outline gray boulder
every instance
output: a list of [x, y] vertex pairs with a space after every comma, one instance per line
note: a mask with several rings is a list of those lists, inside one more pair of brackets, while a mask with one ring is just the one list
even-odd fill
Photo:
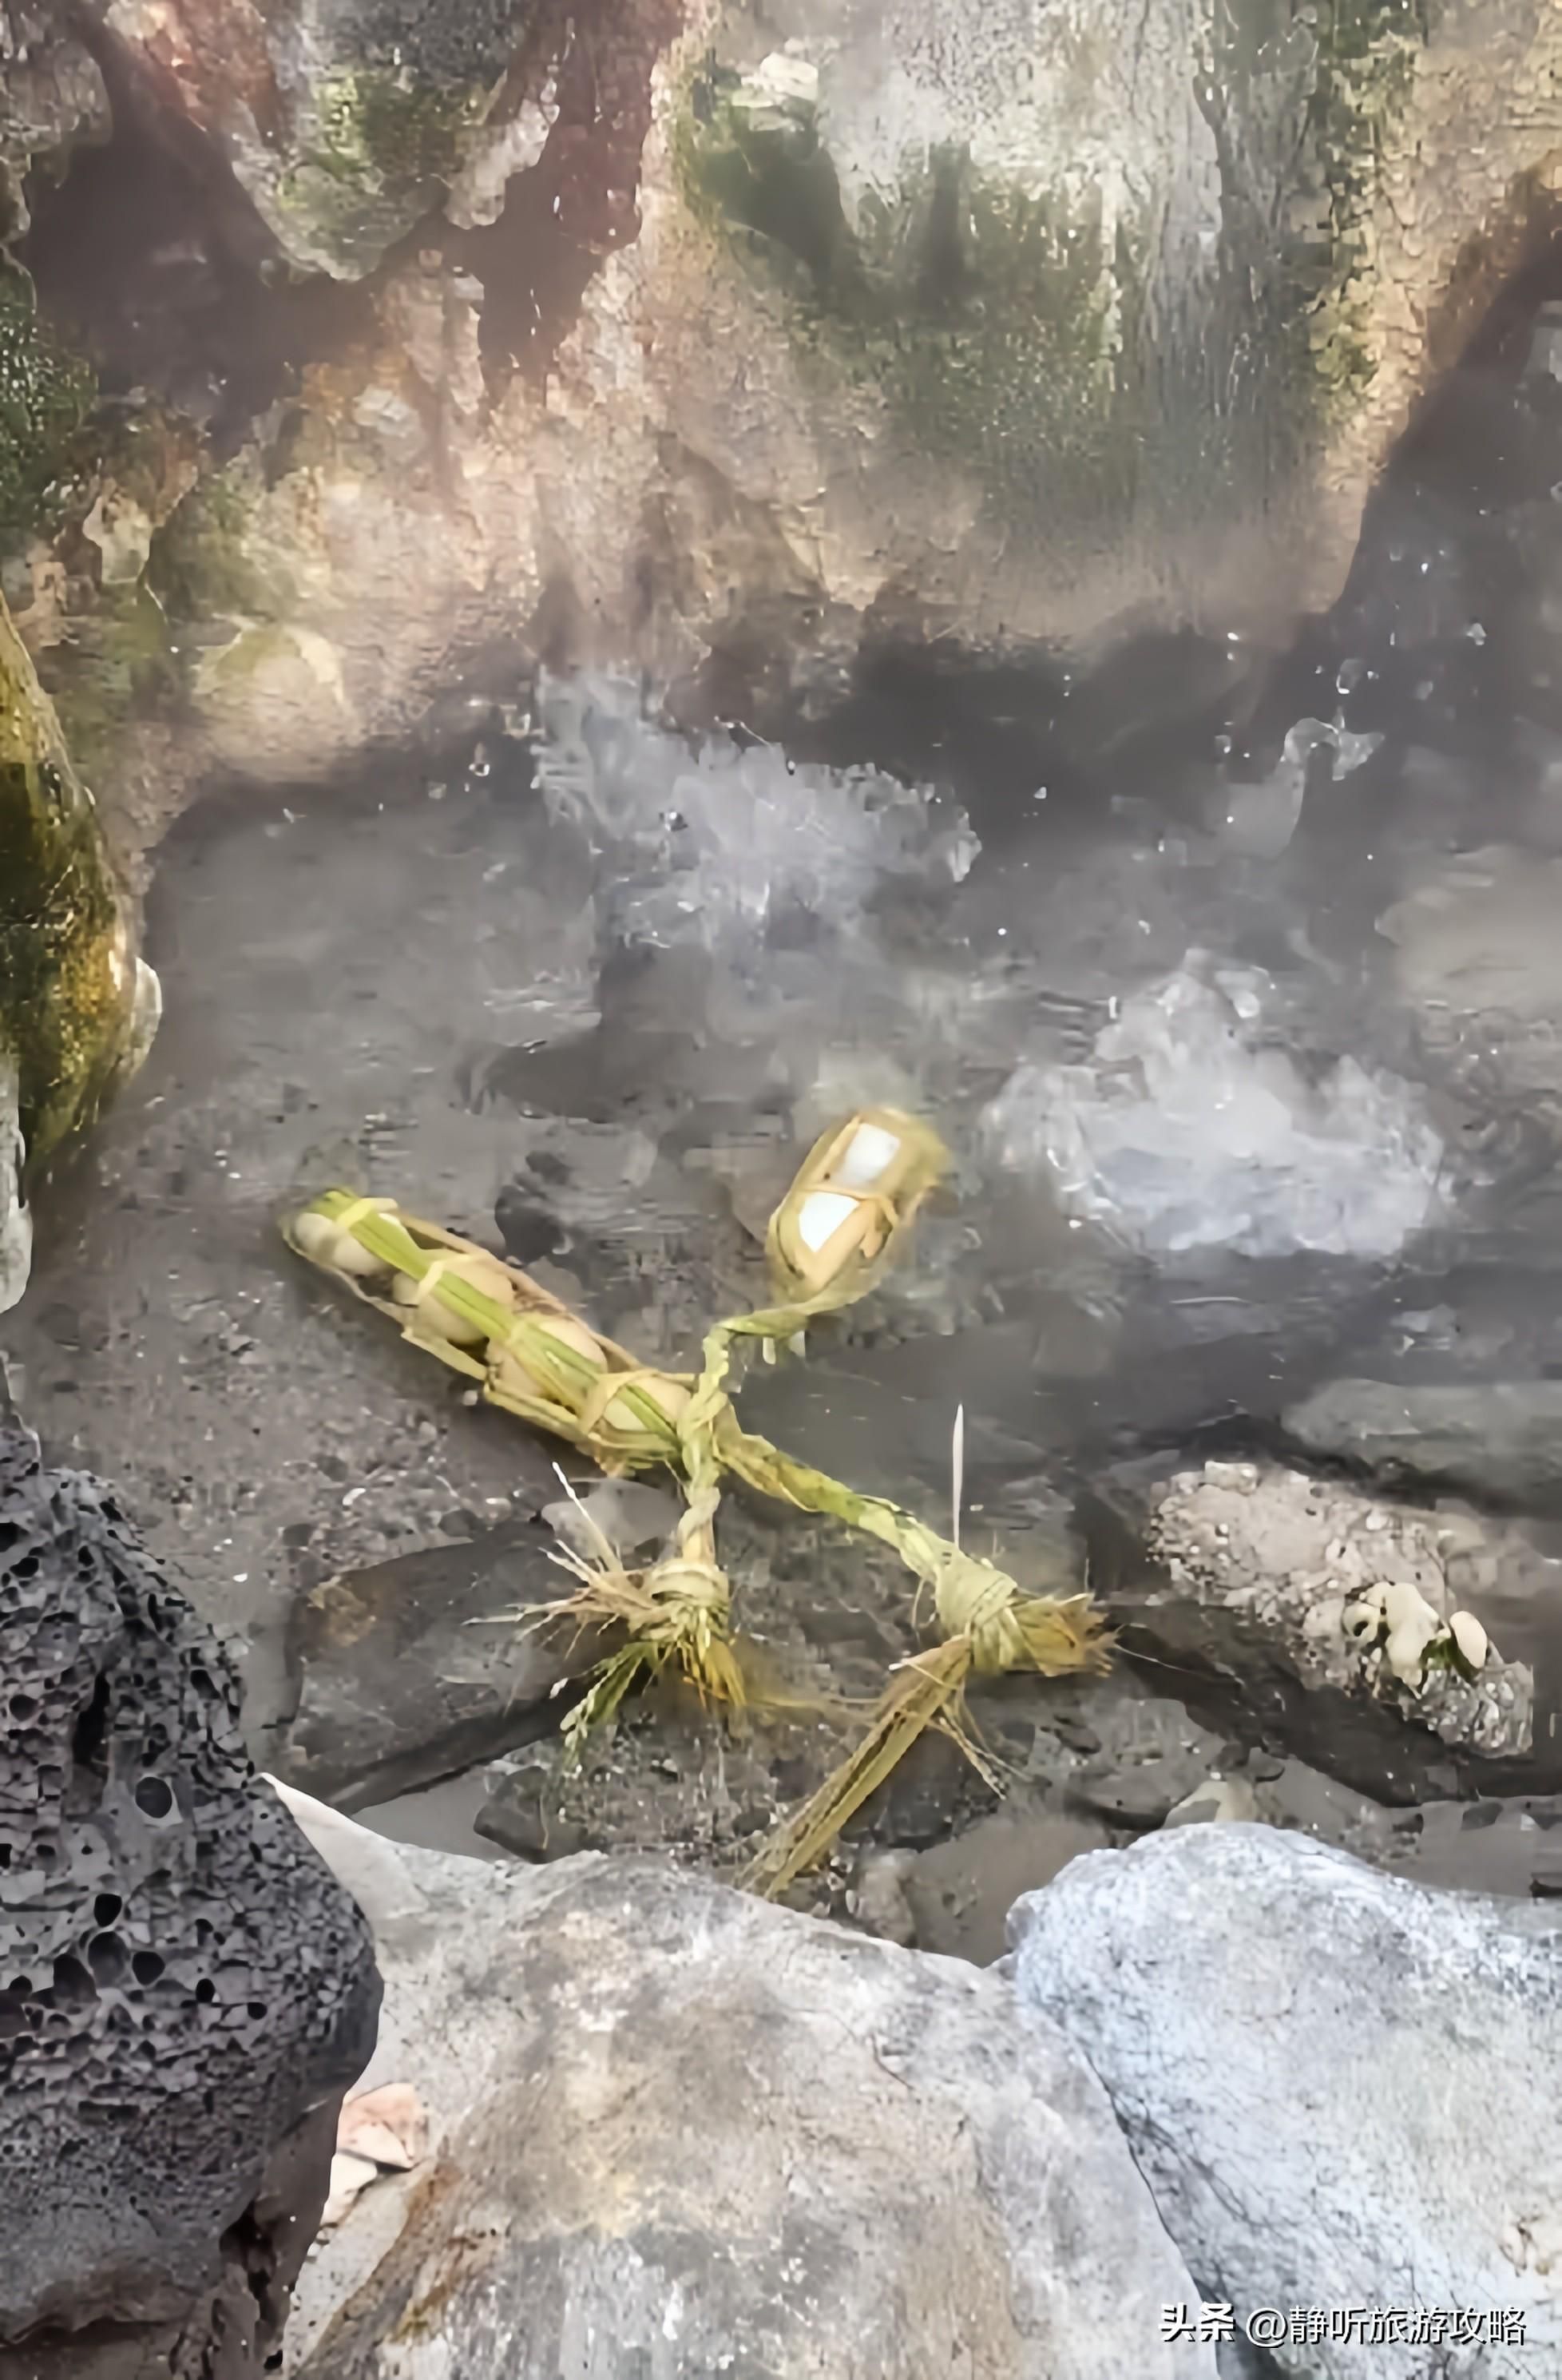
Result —
[[1160, 2343], [1160, 2307], [1192, 2292], [1094, 2079], [1047, 2019], [1022, 2012], [996, 1975], [858, 1937], [648, 1863], [587, 1856], [528, 1871], [399, 1851], [288, 1796], [320, 1847], [372, 1913], [387, 1992], [379, 2048], [365, 2082], [410, 2082], [430, 2107], [436, 2141], [423, 2175], [385, 2179], [316, 2253], [302, 2281], [289, 2351], [307, 2380], [659, 2380], [739, 2372], [748, 2380], [889, 2380], [955, 2370], [990, 2380], [1214, 2380], [1208, 2346]]
[[[1012, 1913], [1011, 1970], [1023, 2005], [1052, 2019], [1094, 2065], [1204, 2300], [1230, 2306], [1237, 2334], [1262, 2310], [1366, 2309], [1353, 2337], [1262, 2337], [1275, 2372], [1302, 2380], [1543, 2380], [1562, 2359], [1562, 1940], [1543, 1912], [1394, 1880], [1296, 1835], [1236, 1825], [1190, 1828], [1079, 1861]], [[1409, 2335], [1373, 2337], [1370, 2315], [1404, 2309]]]

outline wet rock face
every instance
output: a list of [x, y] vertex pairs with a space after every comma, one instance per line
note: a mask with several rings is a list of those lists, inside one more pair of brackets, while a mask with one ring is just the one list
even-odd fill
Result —
[[[237, 1682], [212, 1633], [157, 1572], [109, 1497], [85, 1475], [42, 1470], [34, 1440], [13, 1428], [0, 1438], [0, 1624], [5, 1648], [0, 1752], [0, 2346], [53, 2330], [91, 2334], [91, 2325], [174, 2325], [183, 2338], [236, 2264], [247, 2281], [250, 2327], [302, 2256], [322, 2200], [334, 2102], [372, 2052], [380, 1991], [367, 1926], [269, 1790], [257, 1784], [237, 1736]], [[172, 2369], [244, 2373], [260, 2364], [215, 2358]], [[257, 2206], [269, 2168], [282, 2201], [270, 2225]], [[83, 2344], [72, 2372], [98, 2369]]]
[[[622, 116], [624, 89], [636, 84], [630, 197], [649, 111], [648, 65], [636, 36], [636, 0], [570, 13], [549, 0], [539, 7], [510, 0], [286, 0], [261, 12], [231, 0], [114, 0], [108, 24], [163, 98], [212, 138], [272, 236], [295, 265], [351, 282], [373, 272], [389, 249], [449, 199], [453, 223], [489, 223], [498, 212], [508, 177], [536, 165], [554, 119], [572, 131], [568, 188], [594, 177]], [[650, 55], [671, 29], [661, 26]]]
[[134, 914], [115, 869], [97, 808], [73, 773], [53, 708], [41, 690], [29, 656], [0, 597], [0, 1312], [15, 1303], [26, 1282], [30, 1249], [21, 1213], [21, 1166], [43, 1160], [77, 1128], [91, 1122], [113, 1087], [140, 1062], [161, 1013], [157, 978], [137, 954]]
[[[1376, 471], [1506, 276], [1543, 236], [1559, 27], [1549, 0], [1485, 0], [1473, 46], [1458, 11], [1421, 18], [1377, 0], [1313, 28], [1284, 11], [1255, 75], [1246, 35], [1210, 26], [1202, 0], [1082, 0], [1069, 7], [792, 0], [767, 10], [639, 0], [111, 0], [103, 40], [209, 194], [181, 240], [151, 236], [115, 278], [139, 324], [220, 274], [207, 224], [220, 187], [255, 236], [254, 308], [208, 309], [212, 351], [183, 357], [173, 396], [233, 426], [183, 528], [213, 565], [202, 589], [182, 569], [158, 666], [187, 697], [176, 756], [118, 743], [114, 770], [152, 776], [169, 809], [206, 769], [275, 782], [321, 775], [413, 730], [442, 686], [492, 655], [624, 659], [750, 717], [750, 696], [817, 693], [883, 634], [1093, 653], [1106, 636], [1145, 627], [1276, 639], [1339, 590]], [[245, 348], [248, 310], [279, 346], [236, 378], [217, 348]], [[234, 397], [287, 365], [300, 379], [280, 412]], [[306, 286], [261, 290], [257, 258], [274, 248]], [[127, 377], [164, 387], [155, 356]]]

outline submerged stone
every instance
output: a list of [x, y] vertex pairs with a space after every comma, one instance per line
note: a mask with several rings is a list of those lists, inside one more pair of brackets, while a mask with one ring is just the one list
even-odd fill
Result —
[[1460, 1488], [1499, 1503], [1551, 1512], [1562, 1505], [1562, 1381], [1550, 1377], [1431, 1381], [1343, 1377], [1326, 1383], [1285, 1413], [1285, 1427], [1294, 1439], [1314, 1455], [1338, 1458], [1366, 1467], [1388, 1479], [1424, 1480]]
[[561, 1706], [556, 1695], [591, 1663], [593, 1647], [571, 1628], [539, 1629], [538, 1612], [567, 1593], [568, 1581], [551, 1558], [556, 1542], [544, 1527], [499, 1530], [485, 1540], [424, 1548], [322, 1583], [297, 1609], [294, 1647], [302, 1673], [298, 1706], [275, 1766], [286, 1782], [351, 1811], [418, 1789], [555, 1729]]

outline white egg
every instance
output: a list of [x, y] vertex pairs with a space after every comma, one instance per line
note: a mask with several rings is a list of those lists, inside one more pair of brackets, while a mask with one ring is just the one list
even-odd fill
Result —
[[[690, 1400], [691, 1390], [680, 1383], [665, 1378], [646, 1378], [636, 1383], [636, 1390], [648, 1397], [671, 1422], [675, 1423]], [[625, 1395], [618, 1395], [607, 1405], [604, 1418], [610, 1427], [620, 1431], [644, 1431], [648, 1425]]]
[[1478, 1671], [1484, 1667], [1490, 1653], [1489, 1640], [1484, 1627], [1472, 1613], [1461, 1610], [1454, 1613], [1448, 1622], [1449, 1632], [1461, 1657], [1470, 1669]]
[[297, 1218], [293, 1228], [297, 1244], [306, 1256], [338, 1271], [367, 1281], [382, 1277], [389, 1268], [333, 1220], [309, 1209]]
[[797, 1220], [797, 1237], [808, 1253], [817, 1255], [857, 1209], [858, 1201], [850, 1196], [831, 1191], [815, 1191], [805, 1196]]
[[881, 1126], [865, 1122], [857, 1125], [831, 1176], [848, 1189], [867, 1190], [879, 1182], [901, 1153], [901, 1138]]

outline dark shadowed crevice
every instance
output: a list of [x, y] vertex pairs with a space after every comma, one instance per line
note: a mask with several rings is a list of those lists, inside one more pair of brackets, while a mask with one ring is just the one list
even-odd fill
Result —
[[27, 196], [33, 221], [17, 256], [33, 276], [41, 308], [61, 334], [92, 361], [108, 397], [144, 389], [207, 429], [219, 455], [237, 446], [255, 416], [285, 392], [305, 365], [339, 356], [373, 329], [369, 289], [293, 275], [281, 269], [275, 243], [213, 142], [164, 102], [132, 54], [100, 28], [90, 38], [110, 95], [115, 130], [107, 144], [78, 150], [63, 180], [30, 176]]
[[[1526, 699], [1510, 678], [1511, 660], [1505, 625], [1521, 598], [1525, 574], [1514, 523], [1547, 486], [1562, 408], [1562, 384], [1527, 371], [1543, 310], [1562, 302], [1562, 208], [1538, 203], [1514, 269], [1477, 317], [1460, 300], [1459, 276], [1448, 301], [1448, 320], [1428, 334], [1452, 348], [1450, 367], [1438, 377], [1386, 465], [1367, 504], [1354, 562], [1340, 599], [1328, 618], [1310, 624], [1274, 674], [1265, 708], [1268, 726], [1344, 698], [1353, 728], [1379, 730], [1413, 706], [1423, 742], [1434, 748], [1490, 756], [1493, 737], [1510, 748]], [[1460, 278], [1468, 289], [1483, 279], [1473, 242]]]
[[442, 229], [442, 251], [483, 285], [481, 349], [490, 385], [517, 370], [543, 377], [578, 313], [584, 294], [606, 255], [636, 239], [639, 227], [637, 199], [644, 143], [651, 124], [653, 68], [683, 21], [677, 0], [599, 0], [576, 11], [547, 6], [537, 19], [510, 79], [503, 104], [510, 113], [551, 81], [556, 113], [537, 164], [511, 179], [501, 213], [491, 225]]
[[651, 120], [653, 68], [682, 23], [678, 0], [599, 0], [576, 10], [545, 0], [527, 32], [489, 122], [497, 129], [529, 103], [545, 105], [553, 118], [537, 164], [513, 176], [494, 223], [461, 228], [434, 211], [387, 252], [377, 270], [354, 285], [294, 272], [214, 141], [168, 100], [153, 70], [101, 25], [82, 24], [108, 88], [115, 130], [103, 147], [78, 150], [62, 179], [35, 172], [27, 184], [32, 225], [16, 254], [34, 278], [42, 312], [62, 336], [91, 361], [110, 399], [145, 390], [205, 428], [219, 458], [236, 449], [260, 413], [295, 390], [307, 366], [338, 359], [376, 334], [375, 298], [386, 280], [418, 257], [444, 258], [482, 285], [481, 348], [490, 385], [499, 388], [515, 369], [539, 378], [549, 368], [603, 258], [637, 236], [640, 160]]

